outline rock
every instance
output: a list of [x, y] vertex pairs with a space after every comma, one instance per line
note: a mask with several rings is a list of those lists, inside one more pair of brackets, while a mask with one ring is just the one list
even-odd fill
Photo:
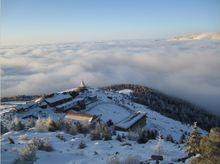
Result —
[[12, 138], [8, 137], [9, 143], [10, 144], [15, 144], [14, 140]]
[[121, 144], [121, 146], [127, 146], [125, 145], [132, 146], [132, 144], [131, 144], [126, 142], [126, 143]]
[[163, 156], [159, 155], [152, 155], [151, 158], [152, 160], [161, 161], [163, 160]]

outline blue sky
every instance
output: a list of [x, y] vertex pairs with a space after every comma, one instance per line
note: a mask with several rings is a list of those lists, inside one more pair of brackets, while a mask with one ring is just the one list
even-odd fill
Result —
[[220, 0], [133, 0], [50, 0], [2, 0], [1, 33], [1, 38], [2, 44], [16, 44], [43, 43], [98, 40], [127, 39], [163, 38], [187, 33], [204, 32], [215, 32], [220, 31]]

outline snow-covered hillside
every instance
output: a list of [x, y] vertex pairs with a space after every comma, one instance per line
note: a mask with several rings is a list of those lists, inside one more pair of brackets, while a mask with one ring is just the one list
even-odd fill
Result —
[[[149, 107], [132, 102], [130, 98], [131, 90], [125, 90], [117, 92], [93, 88], [88, 88], [82, 91], [78, 91], [77, 88], [55, 93], [17, 107], [14, 106], [2, 105], [0, 109], [6, 108], [5, 112], [1, 112], [2, 122], [7, 126], [14, 117], [20, 118], [23, 122], [27, 122], [30, 117], [35, 118], [39, 117], [44, 118], [50, 117], [55, 120], [61, 119], [65, 119], [66, 113], [58, 110], [68, 109], [68, 111], [74, 111], [73, 109], [80, 104], [84, 103], [84, 108], [77, 108], [76, 112], [84, 114], [90, 114], [98, 116], [105, 123], [111, 120], [116, 126], [125, 120], [132, 120], [137, 113], [147, 116], [146, 124], [142, 129], [151, 130], [156, 130], [165, 138], [170, 134], [173, 138], [174, 142], [167, 141], [163, 140], [161, 144], [163, 148], [163, 159], [162, 163], [177, 163], [177, 160], [186, 156], [185, 150], [183, 145], [179, 143], [180, 137], [184, 134], [188, 135], [191, 129], [190, 126], [166, 117], [150, 109]], [[95, 141], [91, 141], [90, 134], [81, 134], [71, 135], [64, 132], [66, 131], [44, 132], [39, 132], [34, 128], [29, 128], [29, 129], [18, 131], [9, 131], [1, 136], [2, 149], [1, 150], [3, 164], [10, 163], [18, 158], [17, 150], [31, 142], [32, 137], [47, 138], [52, 145], [54, 150], [51, 152], [37, 151], [37, 158], [34, 163], [77, 163], [106, 163], [112, 157], [122, 160], [130, 156], [137, 158], [142, 161], [148, 161], [154, 153], [158, 141], [153, 139], [144, 144], [140, 144], [125, 137], [121, 143], [116, 139], [116, 135], [113, 135], [112, 140], [105, 141], [101, 140]], [[117, 134], [128, 136], [130, 132], [124, 131], [116, 131]], [[80, 142], [84, 142], [86, 146], [82, 149], [77, 148]], [[15, 144], [9, 144], [8, 136], [9, 137], [14, 140]], [[61, 140], [56, 136], [61, 134], [66, 140]], [[206, 134], [207, 132], [201, 129], [200, 130], [201, 134]], [[77, 90], [78, 94], [74, 95]]]
[[176, 41], [180, 41], [195, 40], [220, 40], [220, 33], [218, 32], [214, 33], [201, 33], [191, 34], [174, 37], [173, 39], [170, 40]]

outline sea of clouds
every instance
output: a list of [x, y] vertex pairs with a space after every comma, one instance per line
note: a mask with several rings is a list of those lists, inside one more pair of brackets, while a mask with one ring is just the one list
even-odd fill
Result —
[[40, 94], [58, 91], [78, 86], [81, 80], [84, 80], [87, 85], [94, 86], [104, 86], [109, 84], [124, 83], [129, 83], [142, 84], [159, 90], [164, 92], [190, 101], [220, 115], [220, 41], [208, 40], [210, 41], [178, 41], [156, 40], [123, 40], [119, 41], [89, 42], [70, 43], [27, 46], [2, 46], [0, 51], [1, 57], [1, 92], [2, 96], [10, 96], [24, 94]]

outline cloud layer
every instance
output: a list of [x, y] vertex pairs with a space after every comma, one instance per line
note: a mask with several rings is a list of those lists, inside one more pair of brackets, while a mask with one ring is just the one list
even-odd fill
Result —
[[2, 96], [9, 96], [21, 94], [40, 94], [75, 87], [79, 84], [82, 79], [91, 86], [100, 86], [118, 83], [134, 83], [141, 84], [158, 89], [164, 92], [190, 101], [201, 106], [205, 107], [212, 112], [220, 114], [220, 103], [219, 99], [220, 95], [220, 41], [171, 41], [161, 40], [157, 41], [149, 40], [135, 40], [131, 41], [126, 41], [85, 42], [77, 43], [54, 44], [48, 45], [1, 47], [1, 72]]

